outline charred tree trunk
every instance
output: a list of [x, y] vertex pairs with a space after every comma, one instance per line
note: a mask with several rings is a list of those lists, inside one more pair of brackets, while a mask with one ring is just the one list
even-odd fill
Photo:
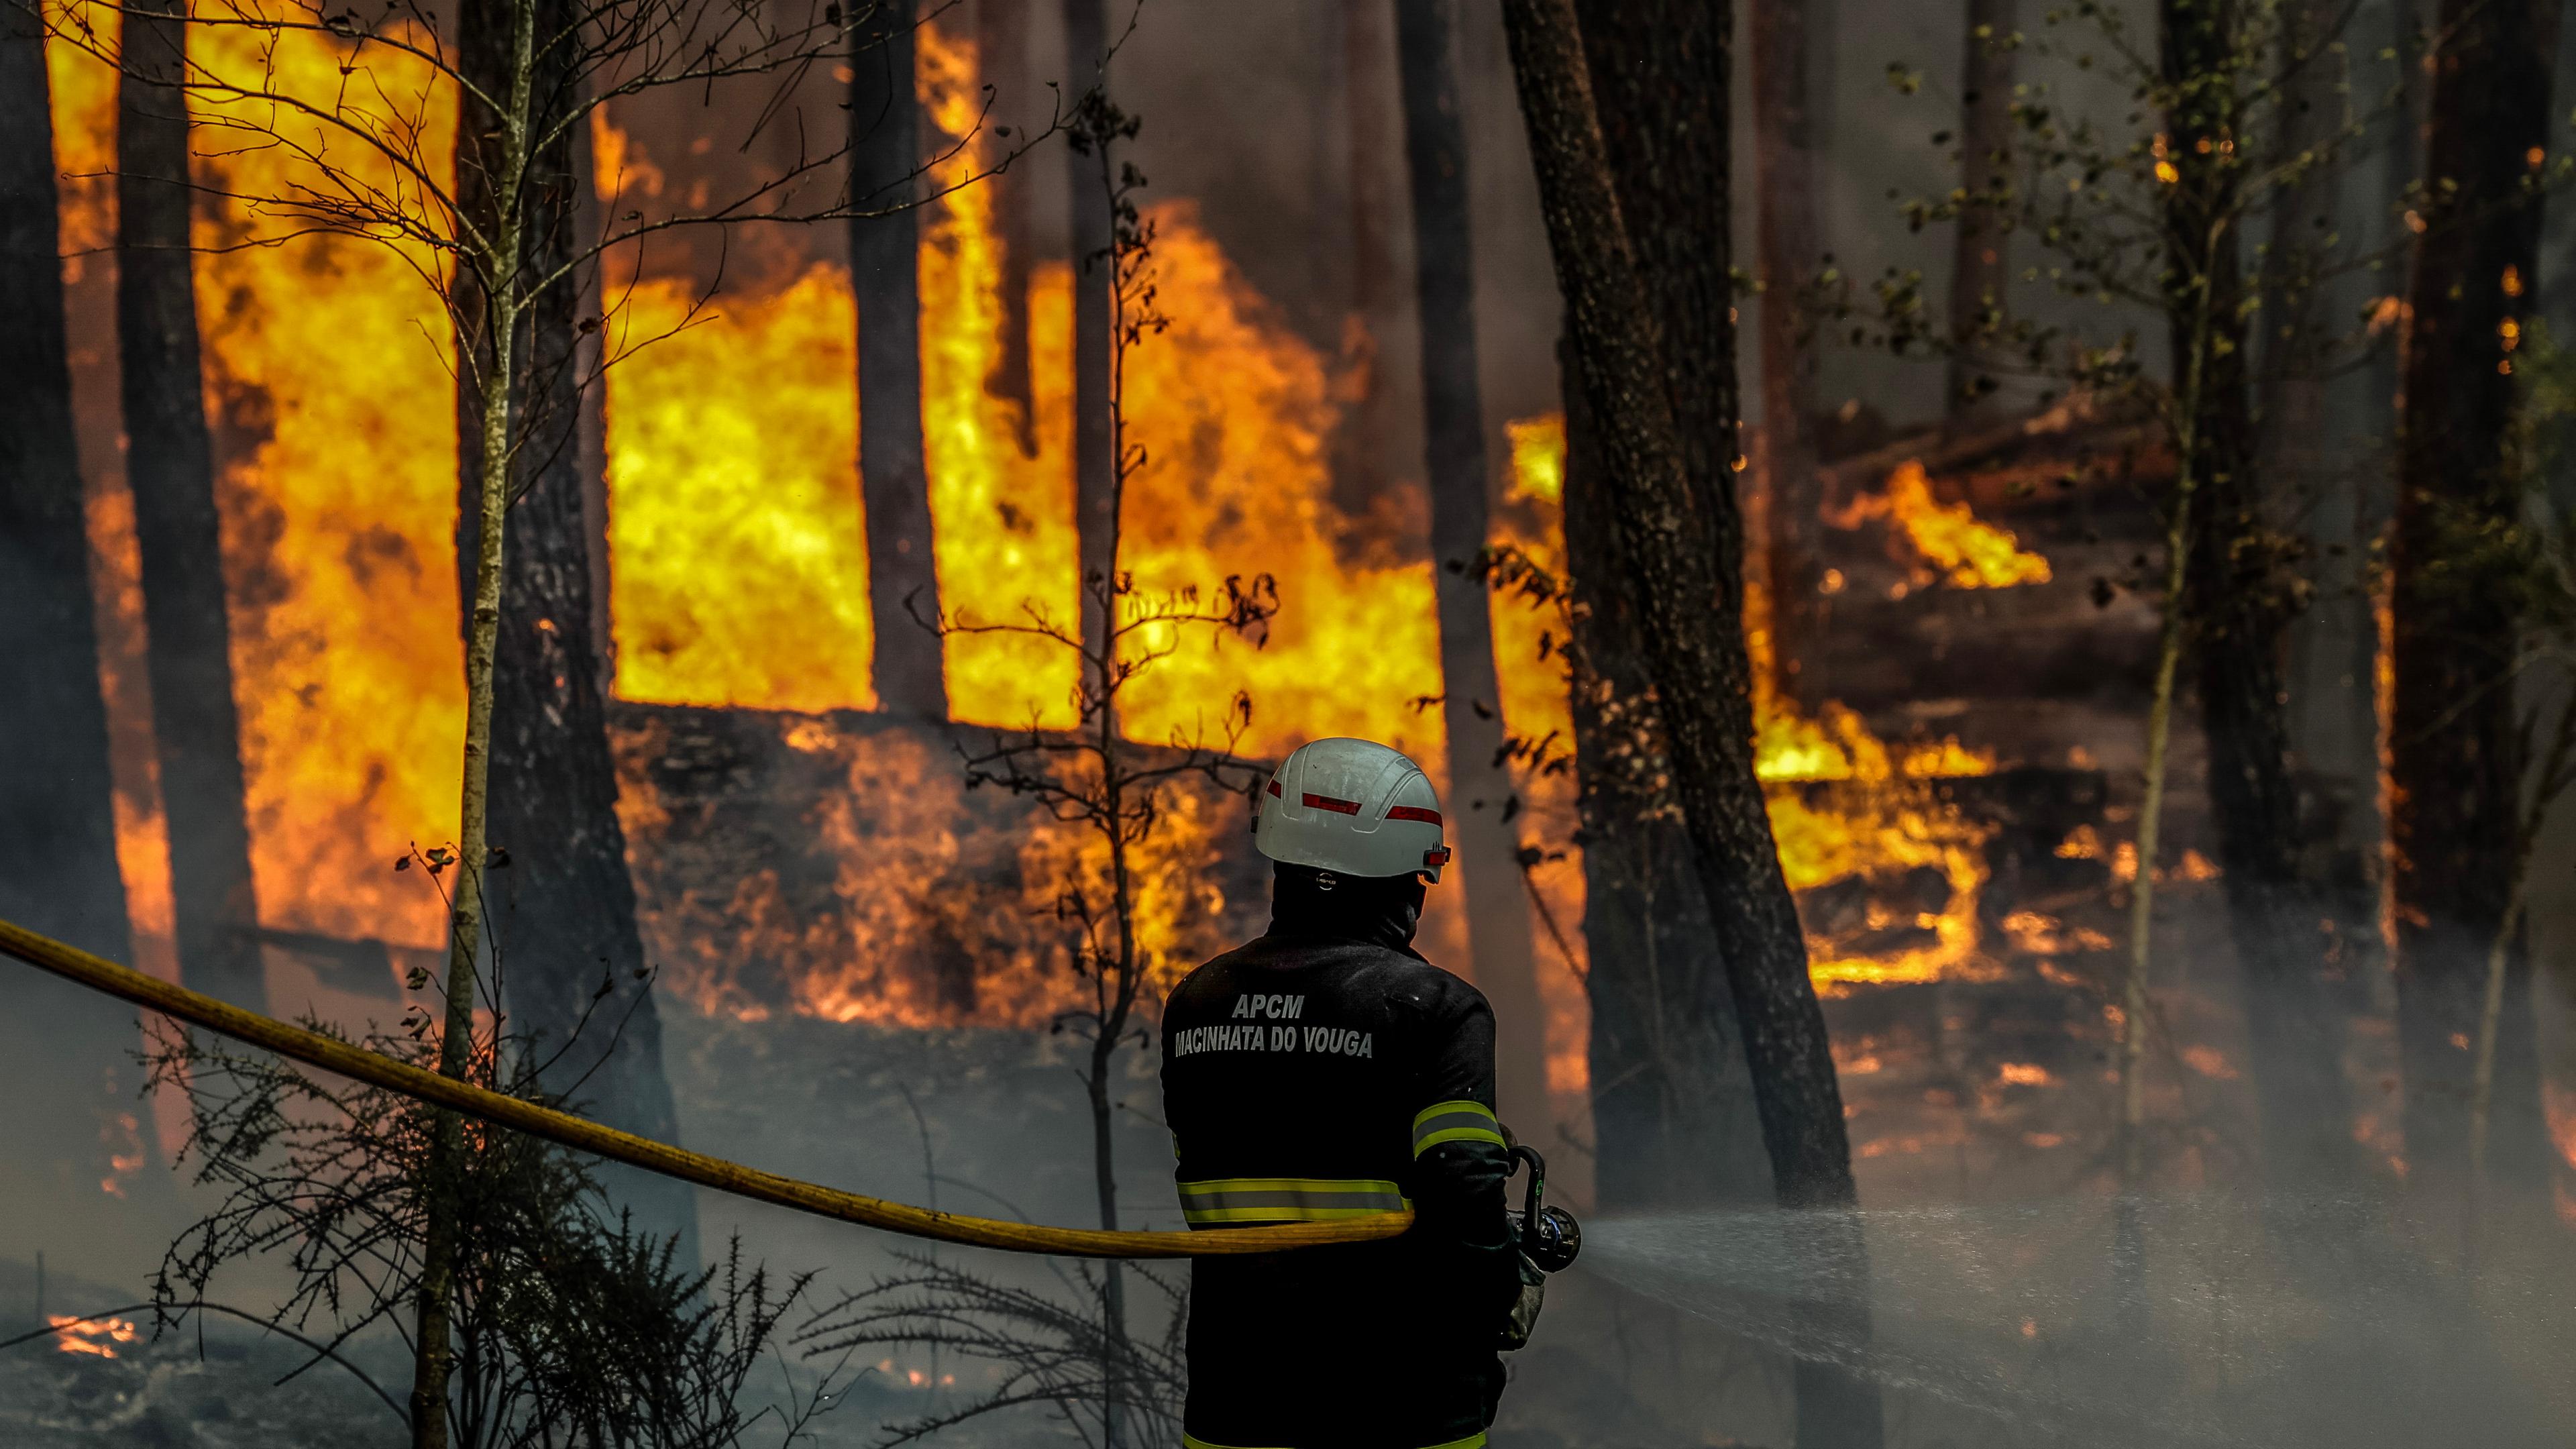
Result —
[[[1005, 168], [982, 181], [991, 202], [993, 234], [1000, 247], [999, 273], [1001, 353], [985, 384], [988, 395], [1017, 405], [1017, 442], [1024, 456], [1034, 458], [1037, 450], [1029, 332], [1029, 288], [1035, 257], [1029, 171]], [[994, 118], [1007, 134], [997, 129], [995, 138], [1007, 147], [1019, 145], [1030, 96], [1028, 49], [1030, 12], [1028, 0], [977, 0], [975, 11], [978, 52], [984, 79], [994, 90]]]
[[1545, 1077], [1546, 1044], [1516, 827], [1517, 800], [1510, 772], [1482, 554], [1488, 542], [1487, 460], [1478, 367], [1465, 133], [1452, 50], [1451, 0], [1405, 0], [1397, 6], [1397, 40], [1415, 244], [1426, 446], [1449, 779], [1447, 805], [1460, 851], [1475, 978], [1495, 1008], [1501, 1110], [1530, 1128], [1552, 1120]]
[[[0, 917], [119, 961], [132, 959], [127, 907], [118, 859], [108, 739], [68, 361], [49, 94], [42, 24], [30, 8], [0, 9], [0, 319], [0, 491], [0, 740]], [[52, 1115], [13, 1109], [0, 1132], [14, 1179], [60, 1204], [96, 1205], [107, 1154], [101, 1129], [124, 1102], [97, 1090], [134, 1046], [129, 1013], [53, 977], [21, 971], [7, 978], [7, 1009], [0, 1012], [0, 1086], [16, 1104], [57, 1098], [74, 1082], [93, 1112]]]
[[1980, 205], [1979, 197], [1996, 197], [2011, 183], [2012, 107], [2015, 53], [2006, 43], [2015, 26], [2017, 0], [1968, 0], [1961, 92], [1961, 184], [1968, 196], [1955, 231], [1950, 297], [1954, 349], [1949, 360], [1945, 418], [1954, 433], [1988, 422], [1995, 382], [1989, 371], [1987, 341], [2001, 325], [2009, 286], [2008, 236], [1997, 206]]
[[2299, 604], [2256, 475], [2251, 337], [2239, 303], [2245, 292], [2237, 238], [2244, 210], [2236, 166], [2217, 142], [2236, 128], [2229, 51], [2242, 42], [2229, 12], [2207, 0], [2165, 0], [2162, 23], [2165, 77], [2183, 99], [2165, 121], [2180, 178], [2167, 200], [2175, 282], [2167, 307], [2175, 396], [2197, 410], [2189, 430], [2194, 484], [2185, 603], [2209, 756], [2208, 779], [2232, 937], [2243, 974], [2268, 1170], [2293, 1183], [2336, 1177], [2345, 1166], [2349, 1127], [2337, 1035], [2325, 991], [2325, 901], [2302, 869], [2299, 791], [2291, 773], [2281, 667], [2282, 631]]
[[923, 622], [937, 619], [940, 605], [921, 421], [918, 211], [910, 204], [921, 157], [920, 110], [915, 89], [913, 0], [873, 0], [853, 33], [851, 108], [853, 197], [864, 212], [851, 221], [850, 248], [858, 330], [861, 482], [869, 563], [875, 693], [881, 710], [935, 720], [948, 716], [940, 636]]
[[[1069, 151], [1070, 213], [1073, 295], [1075, 507], [1085, 646], [1095, 650], [1105, 647], [1111, 625], [1103, 601], [1112, 595], [1087, 581], [1108, 578], [1115, 568], [1118, 486], [1111, 399], [1112, 377], [1111, 292], [1115, 279], [1110, 199], [1100, 184], [1097, 161]], [[1077, 91], [1105, 84], [1108, 63], [1105, 0], [1064, 0], [1063, 27], [1067, 70]]]
[[[510, 351], [513, 365], [494, 371], [488, 338], [461, 338], [488, 362], [470, 371], [463, 406], [478, 417], [483, 403], [470, 378], [509, 388], [514, 440], [493, 669], [485, 893], [494, 982], [547, 1087], [598, 1121], [657, 1140], [676, 1141], [676, 1108], [662, 1065], [661, 1032], [637, 923], [594, 639], [593, 552], [605, 544], [588, 530], [578, 437], [584, 382], [578, 370], [578, 286], [565, 280], [536, 294]], [[473, 156], [473, 138], [497, 136], [498, 119], [469, 104], [460, 115], [460, 201], [489, 222], [508, 206], [524, 218], [519, 268], [526, 278], [554, 273], [582, 248], [575, 192], [587, 132], [577, 126], [531, 157], [521, 196], [494, 196], [490, 179], [505, 173], [499, 155]], [[601, 1178], [645, 1230], [678, 1237], [682, 1264], [697, 1261], [694, 1190], [659, 1176], [609, 1168]], [[473, 0], [460, 17], [460, 70], [488, 94], [507, 94], [512, 0]], [[461, 476], [469, 506], [461, 510], [461, 560], [476, 557], [484, 439], [471, 428], [460, 430]], [[577, 84], [560, 43], [537, 47], [536, 93]], [[576, 22], [568, 0], [537, 0], [536, 36], [550, 41]]]
[[1684, 830], [1655, 778], [1662, 752], [1644, 659], [1639, 607], [1626, 588], [1613, 518], [1605, 510], [1597, 439], [1567, 346], [1562, 359], [1567, 440], [1563, 497], [1568, 571], [1575, 601], [1571, 629], [1575, 673], [1572, 709], [1585, 884], [1584, 933], [1587, 949], [1596, 1200], [1604, 1210], [1686, 1209], [1767, 1200], [1769, 1183], [1725, 971]]
[[1759, 308], [1765, 544], [1764, 573], [1771, 595], [1773, 657], [1783, 688], [1798, 695], [1799, 664], [1811, 640], [1820, 596], [1817, 551], [1822, 499], [1817, 452], [1819, 365], [1814, 333], [1805, 316], [1804, 299], [1814, 279], [1820, 252], [1816, 170], [1812, 148], [1807, 0], [1760, 0], [1751, 7], [1750, 34], [1757, 192], [1756, 259], [1765, 288]]
[[[582, 532], [590, 558], [592, 618], [591, 638], [599, 692], [604, 699], [615, 696], [617, 664], [610, 530], [612, 513], [607, 480], [608, 446], [607, 388], [601, 379], [611, 353], [608, 327], [577, 325], [573, 366], [576, 377], [592, 380], [579, 392], [575, 471], [582, 498]], [[596, 161], [586, 125], [572, 147], [572, 237], [595, 239], [602, 235], [603, 217], [597, 189]], [[606, 279], [597, 265], [582, 268], [576, 279], [573, 306], [576, 319], [604, 318]]]
[[[2214, 327], [2203, 402], [2187, 606], [2209, 759], [2208, 780], [2232, 938], [2244, 980], [2268, 1170], [2286, 1182], [2338, 1181], [2350, 1166], [2348, 1101], [2341, 1066], [2341, 1035], [2326, 983], [2329, 903], [2303, 866], [2300, 793], [2291, 772], [2281, 659], [2286, 579], [2265, 563], [2278, 557], [2253, 468], [2242, 328], [2231, 321]], [[2177, 352], [2189, 345], [2190, 323], [2176, 319]]]
[[[2443, 0], [2438, 30], [2447, 37], [2433, 82], [2424, 159], [2435, 203], [2417, 248], [2403, 374], [2403, 430], [2392, 566], [2395, 683], [2390, 732], [2391, 845], [2409, 1181], [2456, 1188], [2464, 1171], [2474, 1041], [2486, 950], [2504, 923], [2523, 766], [2516, 730], [2514, 659], [2519, 623], [2511, 602], [2459, 561], [2473, 530], [2518, 521], [2522, 497], [2504, 459], [2503, 440], [2514, 404], [2513, 349], [2537, 291], [2540, 158], [2545, 156], [2560, 0]], [[2512, 948], [2494, 1070], [2491, 1160], [2505, 1184], [2536, 1185], [2547, 1161], [2527, 955]]]
[[191, 265], [188, 117], [181, 81], [186, 23], [175, 2], [145, 0], [126, 14], [118, 105], [117, 317], [127, 475], [133, 492], [141, 566], [155, 745], [167, 828], [177, 954], [185, 984], [252, 1010], [266, 1011], [235, 696], [230, 665], [226, 590]]
[[[2386, 31], [2370, 39], [2386, 44], [2395, 59], [2398, 95], [2392, 114], [2385, 120], [2377, 179], [2382, 222], [2393, 233], [2409, 206], [2412, 189], [2422, 172], [2424, 129], [2429, 116], [2430, 82], [2425, 72], [2427, 8], [2440, 0], [2385, 0], [2388, 13]], [[2397, 414], [2403, 407], [2402, 384], [2406, 327], [2390, 328], [2373, 349], [2367, 374], [2369, 406]], [[2403, 277], [2374, 288], [2374, 292], [2404, 293], [2410, 283]]]
[[[1503, 12], [1559, 285], [1566, 302], [1588, 415], [1599, 424], [1605, 507], [1611, 512], [1641, 620], [1678, 798], [1735, 1004], [1779, 1203], [1815, 1212], [1801, 1223], [1821, 1273], [1814, 1328], [1842, 1354], [1865, 1350], [1870, 1337], [1867, 1262], [1839, 1086], [1794, 904], [1781, 870], [1754, 761], [1750, 662], [1742, 633], [1741, 524], [1729, 489], [1697, 490], [1689, 474], [1655, 306], [1630, 241], [1593, 99], [1571, 0], [1507, 0]], [[1883, 1440], [1876, 1388], [1822, 1356], [1800, 1358], [1798, 1442], [1869, 1449]], [[1663, 43], [1691, 26], [1697, 6], [1679, 0], [1632, 17]], [[1727, 36], [1728, 6], [1696, 18], [1715, 47]], [[1727, 236], [1694, 231], [1685, 240], [1724, 262]], [[1723, 176], [1662, 177], [1668, 186], [1723, 189]], [[1708, 83], [1723, 85], [1724, 60], [1707, 59]], [[1639, 216], [1640, 230], [1653, 231], [1671, 212]], [[1722, 129], [1707, 154], [1724, 156]]]
[[[1574, 714], [1587, 889], [1585, 923], [1591, 976], [1598, 1185], [1604, 1204], [1680, 1206], [1761, 1198], [1769, 1187], [1727, 977], [1684, 830], [1652, 781], [1662, 748], [1653, 714], [1641, 603], [1632, 595], [1576, 357], [1563, 358], [1567, 425], [1565, 525], [1580, 675]], [[1626, 228], [1666, 344], [1662, 360], [1685, 481], [1709, 518], [1732, 506], [1735, 402], [1733, 296], [1726, 249], [1704, 243], [1730, 234], [1727, 149], [1728, 37], [1716, 12], [1583, 0], [1576, 6], [1598, 115]]]

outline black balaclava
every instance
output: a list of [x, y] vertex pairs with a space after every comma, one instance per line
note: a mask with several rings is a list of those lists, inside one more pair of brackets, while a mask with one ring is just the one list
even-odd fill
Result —
[[1360, 941], [1418, 955], [1410, 949], [1425, 898], [1425, 881], [1415, 872], [1391, 877], [1360, 877], [1274, 861], [1274, 910], [1269, 933], [1282, 936], [1335, 938]]

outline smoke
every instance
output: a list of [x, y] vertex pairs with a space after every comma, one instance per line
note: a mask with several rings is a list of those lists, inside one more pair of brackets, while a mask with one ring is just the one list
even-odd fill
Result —
[[[2482, 1274], [2427, 1266], [2421, 1225], [2391, 1217], [2386, 1204], [2347, 1196], [2255, 1201], [2215, 1194], [2144, 1200], [2144, 1300], [2125, 1302], [2113, 1286], [2110, 1202], [2099, 1198], [1833, 1214], [1759, 1210], [1618, 1219], [1588, 1225], [1583, 1269], [1733, 1333], [1799, 1357], [1840, 1363], [1890, 1389], [1891, 1423], [1958, 1422], [1958, 1431], [2037, 1442], [2245, 1446], [2565, 1443], [2576, 1428], [2576, 1399], [2562, 1370], [2576, 1344], [2576, 1274], [2555, 1234], [2488, 1244]], [[1867, 1238], [1874, 1332], [1865, 1340], [1835, 1311], [1861, 1280], [1826, 1249], [1854, 1215]]]

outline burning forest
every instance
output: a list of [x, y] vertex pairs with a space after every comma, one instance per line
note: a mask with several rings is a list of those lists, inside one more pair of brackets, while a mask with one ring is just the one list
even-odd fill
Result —
[[0, 917], [12, 1112], [0, 1214], [0, 1437], [13, 1444], [1316, 1445], [2559, 1444], [2576, 1428], [2576, 989], [2564, 789], [2576, 776], [2575, 365], [2563, 353], [2566, 123], [2551, 121], [2555, 3], [2032, 7], [1412, 1], [1228, 6], [512, 0], [335, 11], [308, 0], [0, 0]]

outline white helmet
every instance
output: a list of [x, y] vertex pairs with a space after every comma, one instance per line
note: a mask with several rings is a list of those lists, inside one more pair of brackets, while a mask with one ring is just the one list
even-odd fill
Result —
[[1436, 883], [1453, 853], [1445, 846], [1437, 796], [1425, 774], [1410, 758], [1384, 745], [1351, 738], [1330, 738], [1305, 743], [1286, 758], [1256, 801], [1255, 837], [1258, 850], [1272, 860], [1358, 877], [1381, 878], [1420, 873]]

